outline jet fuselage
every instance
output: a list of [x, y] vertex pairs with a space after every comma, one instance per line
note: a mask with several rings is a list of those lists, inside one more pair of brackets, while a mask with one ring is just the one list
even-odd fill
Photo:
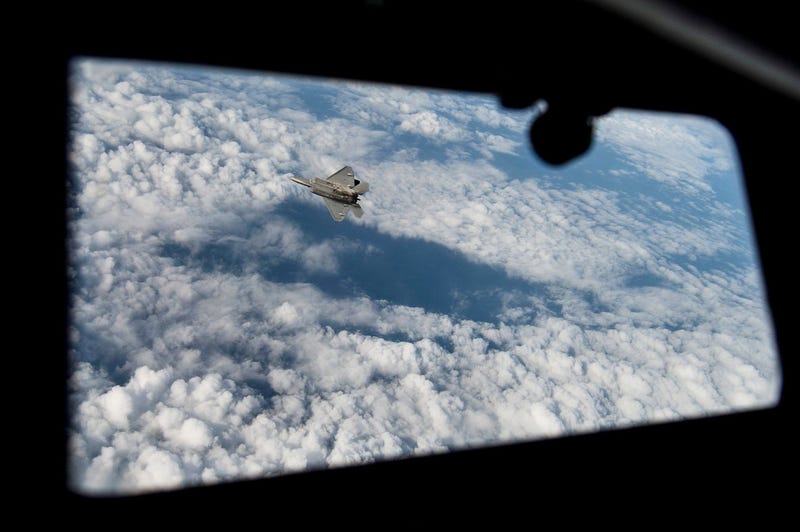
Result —
[[309, 180], [298, 177], [290, 177], [292, 181], [310, 188], [314, 194], [331, 199], [336, 201], [343, 202], [350, 204], [357, 204], [359, 194], [339, 184], [315, 177]]

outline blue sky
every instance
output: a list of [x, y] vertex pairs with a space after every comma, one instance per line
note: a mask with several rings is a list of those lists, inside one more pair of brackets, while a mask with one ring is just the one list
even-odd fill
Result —
[[[732, 143], [720, 126], [706, 119], [620, 111], [599, 119], [592, 151], [569, 167], [554, 169], [536, 162], [526, 138], [533, 111], [503, 111], [492, 97], [184, 67], [80, 59], [72, 67], [71, 211], [71, 401], [70, 476], [73, 487], [87, 493], [126, 493], [269, 475], [768, 406], [777, 400], [780, 379]], [[364, 218], [333, 222], [320, 199], [287, 179], [293, 175], [326, 177], [347, 164], [372, 187], [362, 200]]]

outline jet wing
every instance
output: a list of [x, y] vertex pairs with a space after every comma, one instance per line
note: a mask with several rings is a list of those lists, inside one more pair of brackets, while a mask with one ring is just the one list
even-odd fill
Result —
[[338, 222], [342, 221], [345, 217], [350, 208], [350, 204], [341, 203], [328, 198], [322, 197], [330, 213], [334, 220]]
[[328, 181], [349, 187], [355, 186], [355, 181], [353, 169], [349, 166], [345, 166], [345, 167], [333, 174], [328, 178]]

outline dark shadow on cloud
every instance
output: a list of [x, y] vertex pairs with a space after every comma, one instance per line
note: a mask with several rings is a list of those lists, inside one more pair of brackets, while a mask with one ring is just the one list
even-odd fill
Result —
[[70, 344], [70, 363], [75, 364], [82, 362], [90, 362], [93, 366], [102, 368], [114, 382], [118, 383], [129, 377], [129, 372], [124, 368], [132, 346], [123, 345], [116, 341], [113, 336], [102, 330], [98, 330], [94, 327], [79, 320], [73, 320], [71, 325], [77, 333], [76, 339]]
[[247, 263], [247, 256], [242, 254], [240, 246], [235, 241], [207, 242], [199, 246], [189, 246], [181, 243], [171, 242], [164, 244], [161, 248], [159, 255], [174, 260], [176, 265], [181, 265], [199, 269], [206, 273], [218, 271], [238, 276], [244, 274]]
[[349, 222], [335, 223], [324, 209], [309, 209], [307, 204], [286, 202], [274, 212], [296, 223], [306, 236], [314, 241], [333, 240], [342, 243], [342, 253], [338, 254], [339, 273], [319, 279], [317, 286], [330, 295], [340, 297], [362, 295], [374, 300], [384, 300], [390, 303], [415, 307], [460, 318], [491, 322], [497, 320], [497, 314], [502, 310], [501, 295], [511, 293], [544, 293], [544, 286], [511, 278], [502, 270], [470, 261], [460, 253], [441, 245], [412, 238], [392, 237], [368, 227]]
[[645, 270], [643, 270], [637, 273], [631, 273], [626, 279], [625, 286], [629, 288], [658, 287], [668, 287], [672, 284], [662, 277]]
[[395, 238], [349, 220], [339, 223], [333, 221], [326, 210], [303, 202], [287, 201], [254, 223], [254, 231], [274, 220], [288, 221], [302, 231], [308, 246], [327, 242], [332, 243], [338, 264], [338, 272], [308, 271], [296, 257], [283, 257], [248, 251], [246, 242], [236, 241], [209, 243], [191, 249], [183, 244], [169, 243], [162, 247], [161, 254], [173, 259], [176, 263], [206, 271], [217, 271], [238, 275], [255, 271], [269, 281], [284, 283], [304, 282], [312, 284], [328, 296], [337, 298], [360, 297], [386, 301], [391, 304], [420, 307], [430, 312], [446, 314], [456, 318], [490, 322], [499, 322], [498, 315], [509, 302], [509, 294], [516, 298], [521, 294], [547, 296], [545, 286], [510, 277], [502, 270], [470, 261], [460, 253], [441, 245], [412, 238]]

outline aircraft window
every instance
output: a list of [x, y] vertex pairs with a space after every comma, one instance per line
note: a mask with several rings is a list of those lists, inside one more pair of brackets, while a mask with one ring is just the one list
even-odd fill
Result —
[[[70, 487], [83, 494], [124, 494], [279, 474], [766, 407], [777, 402], [781, 378], [734, 144], [722, 126], [706, 118], [619, 110], [599, 119], [591, 151], [571, 164], [554, 169], [533, 155], [526, 132], [537, 110], [504, 111], [494, 97], [257, 73], [87, 58], [73, 61], [70, 73], [69, 223], [70, 235]], [[339, 174], [336, 197], [321, 197], [304, 179], [327, 178], [348, 165], [356, 177]], [[357, 204], [348, 202], [353, 185], [359, 187]]]

